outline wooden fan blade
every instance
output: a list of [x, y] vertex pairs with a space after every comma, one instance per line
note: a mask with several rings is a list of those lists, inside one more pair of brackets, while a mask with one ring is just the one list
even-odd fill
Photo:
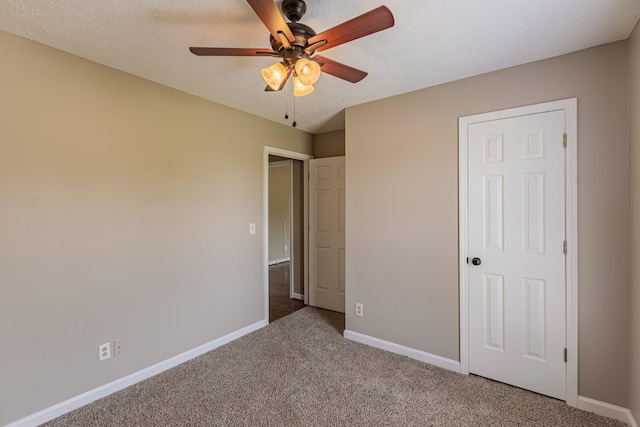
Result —
[[343, 64], [321, 56], [317, 55], [313, 58], [322, 62], [321, 71], [334, 76], [353, 83], [357, 83], [366, 77], [368, 73]]
[[282, 90], [286, 84], [293, 70], [292, 69], [288, 69], [287, 76], [283, 81], [278, 89], [273, 89], [268, 85], [266, 86], [265, 91], [268, 92], [274, 92]]
[[327, 45], [317, 48], [317, 51], [322, 51], [339, 45], [377, 32], [394, 26], [394, 18], [390, 10], [385, 6], [379, 7], [330, 29], [308, 39], [308, 45], [323, 40], [327, 40]]
[[194, 54], [200, 56], [265, 56], [263, 55], [272, 56], [279, 56], [270, 50], [264, 49], [238, 48], [224, 48], [202, 47], [190, 47], [189, 50]]
[[290, 42], [294, 42], [295, 38], [284, 19], [277, 6], [273, 0], [247, 0], [250, 5], [269, 31], [273, 37], [277, 40], [279, 39], [278, 32], [281, 31]]

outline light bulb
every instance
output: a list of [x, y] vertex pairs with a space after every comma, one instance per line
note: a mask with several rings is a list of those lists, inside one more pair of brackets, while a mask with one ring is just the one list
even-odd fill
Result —
[[295, 64], [295, 70], [302, 84], [307, 85], [312, 85], [316, 83], [319, 78], [321, 70], [319, 64], [306, 58], [300, 58]]
[[299, 97], [307, 95], [313, 92], [315, 88], [311, 85], [305, 85], [302, 83], [297, 75], [294, 75], [293, 80], [293, 92], [294, 96]]
[[272, 65], [272, 66], [262, 69], [261, 73], [266, 83], [274, 90], [279, 90], [287, 76], [287, 71], [285, 65], [280, 62]]

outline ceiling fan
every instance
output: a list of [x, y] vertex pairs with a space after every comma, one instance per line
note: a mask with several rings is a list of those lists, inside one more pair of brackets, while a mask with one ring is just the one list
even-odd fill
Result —
[[266, 91], [281, 91], [293, 73], [294, 96], [304, 96], [314, 91], [313, 85], [318, 79], [321, 71], [352, 83], [357, 83], [367, 76], [365, 72], [316, 54], [316, 53], [377, 32], [392, 27], [395, 19], [387, 6], [381, 6], [366, 13], [318, 34], [311, 28], [298, 22], [306, 12], [305, 0], [282, 0], [282, 12], [292, 22], [286, 23], [274, 0], [247, 0], [250, 5], [271, 34], [270, 39], [271, 49], [195, 47], [189, 48], [192, 53], [199, 56], [263, 56], [278, 57], [280, 61], [262, 70], [262, 75], [267, 83]]

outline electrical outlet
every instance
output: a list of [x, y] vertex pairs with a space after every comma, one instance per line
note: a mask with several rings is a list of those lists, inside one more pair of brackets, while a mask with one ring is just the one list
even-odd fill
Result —
[[124, 354], [124, 339], [114, 340], [114, 356], [116, 356]]
[[111, 357], [111, 348], [110, 343], [106, 343], [99, 346], [99, 361], [102, 361]]
[[358, 316], [362, 317], [363, 315], [363, 304], [359, 303], [356, 303], [355, 306], [355, 312], [356, 316]]

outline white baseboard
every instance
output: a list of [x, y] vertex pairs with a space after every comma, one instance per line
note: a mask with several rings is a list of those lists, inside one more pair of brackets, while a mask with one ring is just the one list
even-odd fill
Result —
[[295, 293], [292, 293], [292, 298], [295, 299], [300, 300], [304, 300], [304, 294], [297, 293], [293, 292]]
[[290, 258], [281, 258], [283, 259], [272, 260], [274, 261], [269, 261], [268, 264], [270, 266], [290, 261]]
[[593, 413], [627, 423], [628, 427], [638, 427], [638, 426], [632, 414], [629, 409], [614, 405], [604, 402], [581, 396], [578, 396], [578, 409], [584, 410]]
[[34, 427], [51, 420], [90, 403], [96, 400], [128, 387], [139, 382], [201, 355], [212, 350], [268, 325], [268, 321], [262, 320], [260, 321], [207, 343], [170, 358], [134, 373], [99, 387], [50, 407], [6, 425], [5, 427]]
[[351, 340], [377, 348], [398, 354], [449, 370], [460, 373], [461, 369], [460, 362], [450, 359], [390, 342], [348, 330], [344, 330], [344, 337]]

